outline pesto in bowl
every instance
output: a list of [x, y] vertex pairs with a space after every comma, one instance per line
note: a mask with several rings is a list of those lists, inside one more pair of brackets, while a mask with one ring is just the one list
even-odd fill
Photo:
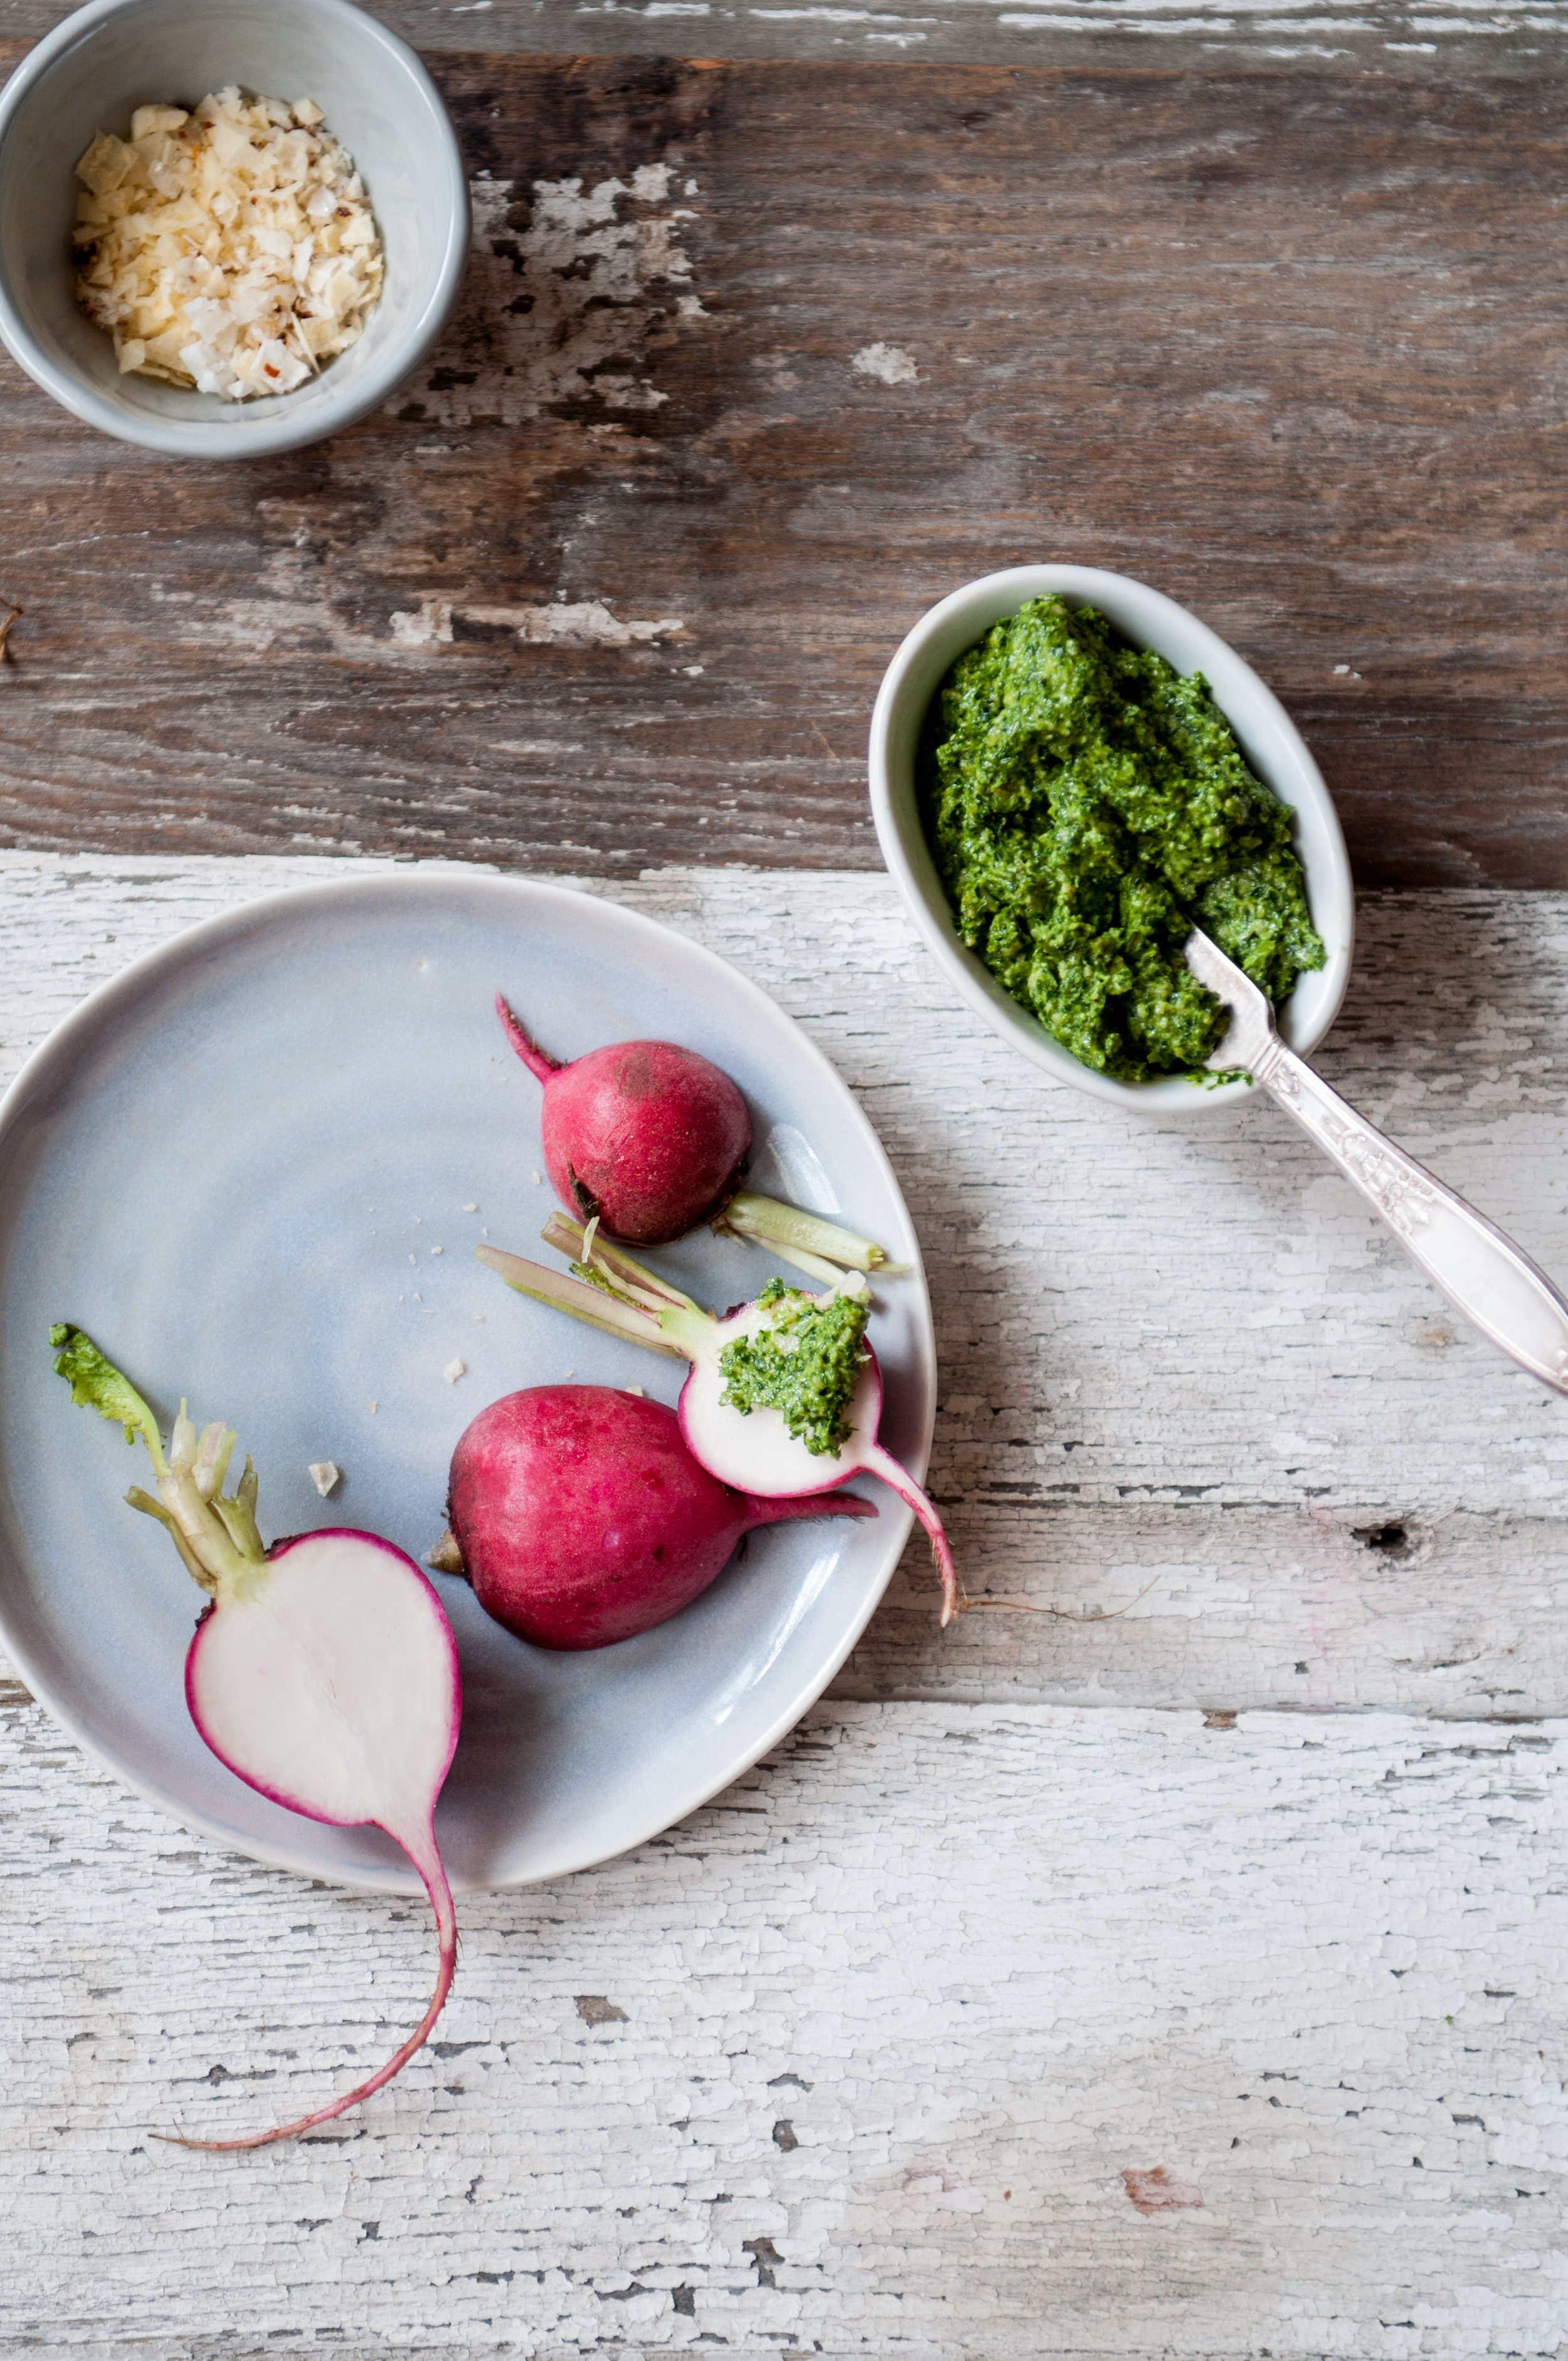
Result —
[[1324, 967], [1326, 949], [1312, 925], [1289, 809], [1254, 774], [1201, 672], [1183, 675], [1160, 653], [1124, 643], [1100, 611], [1051, 594], [1028, 599], [956, 660], [931, 702], [917, 763], [922, 820], [962, 939], [1010, 994], [1085, 1067], [1130, 1085], [1185, 1073], [1198, 1078], [1226, 1022], [1220, 1004], [1187, 969], [1181, 947], [1194, 925], [1201, 926], [1278, 1005], [1303, 972]]

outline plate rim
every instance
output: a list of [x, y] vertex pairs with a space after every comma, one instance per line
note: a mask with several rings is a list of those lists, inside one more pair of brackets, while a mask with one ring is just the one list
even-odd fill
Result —
[[[302, 881], [212, 912], [143, 951], [87, 992], [27, 1057], [0, 1098], [0, 1148], [43, 1077], [71, 1052], [80, 1036], [96, 1031], [109, 1005], [236, 932], [290, 910], [353, 897], [410, 902], [431, 884], [446, 891], [476, 889], [563, 906], [587, 902], [650, 943], [672, 937], [689, 953], [720, 972], [730, 988], [785, 1025], [823, 1080], [840, 1095], [906, 1218], [914, 1251], [907, 1277], [917, 1291], [917, 1375], [926, 1391], [918, 1444], [908, 1471], [921, 1483], [928, 1465], [937, 1410], [938, 1375], [934, 1323], [923, 1254], [897, 1173], [855, 1093], [799, 1023], [773, 996], [725, 957], [676, 928], [582, 885], [483, 866], [434, 860], [393, 872]], [[355, 1874], [299, 1859], [281, 1844], [245, 1840], [120, 1758], [38, 1672], [10, 1628], [4, 1586], [0, 1584], [0, 1639], [29, 1693], [86, 1755], [188, 1831], [269, 1867], [347, 1891], [419, 1895], [423, 1886], [411, 1867], [389, 1862], [381, 1874]], [[858, 1643], [896, 1573], [915, 1521], [911, 1511], [892, 1495], [883, 1513], [889, 1542], [885, 1569], [839, 1652], [807, 1693], [795, 1692], [769, 1721], [760, 1740], [722, 1777], [665, 1817], [657, 1810], [632, 1836], [573, 1865], [494, 1881], [454, 1881], [455, 1894], [513, 1892], [589, 1871], [628, 1855], [707, 1806], [775, 1748], [823, 1694]]]

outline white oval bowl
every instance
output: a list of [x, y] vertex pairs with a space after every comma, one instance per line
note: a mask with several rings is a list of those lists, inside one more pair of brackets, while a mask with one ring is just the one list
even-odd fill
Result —
[[[262, 456], [323, 440], [384, 402], [431, 348], [450, 315], [471, 237], [467, 186], [455, 132], [441, 97], [413, 49], [347, 0], [90, 0], [29, 52], [0, 94], [0, 335], [17, 363], [66, 410], [108, 434], [170, 456], [216, 460]], [[315, 100], [363, 178], [383, 244], [385, 288], [357, 342], [293, 393], [239, 404], [118, 370], [111, 336], [86, 320], [76, 302], [71, 237], [79, 192], [73, 167], [100, 128], [126, 136], [135, 106], [166, 101], [189, 106], [229, 82], [267, 97]]]
[[962, 940], [921, 824], [915, 763], [923, 721], [938, 686], [958, 657], [1030, 598], [1058, 592], [1072, 606], [1093, 606], [1131, 642], [1160, 653], [1182, 674], [1202, 672], [1255, 774], [1293, 810], [1312, 919], [1329, 954], [1323, 970], [1302, 976], [1278, 1016], [1280, 1034], [1297, 1051], [1308, 1054], [1329, 1031], [1348, 984], [1354, 938], [1354, 895], [1348, 859], [1332, 801], [1306, 745], [1278, 701], [1253, 670], [1214, 632], [1173, 599], [1130, 577], [1095, 568], [1049, 564], [1009, 568], [966, 584], [931, 609], [905, 638], [883, 678], [872, 715], [869, 755], [871, 797], [881, 849], [927, 946], [963, 999], [1036, 1066], [1090, 1093], [1148, 1114], [1205, 1113], [1249, 1093], [1245, 1080], [1205, 1089], [1179, 1075], [1140, 1086], [1114, 1080], [1082, 1064], [1003, 987]]

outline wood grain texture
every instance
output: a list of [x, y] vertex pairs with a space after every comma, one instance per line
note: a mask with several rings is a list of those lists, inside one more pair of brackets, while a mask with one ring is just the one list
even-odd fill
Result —
[[[595, 886], [714, 948], [776, 996], [843, 1073], [888, 1147], [924, 1243], [938, 1327], [941, 1401], [930, 1475], [971, 1595], [1000, 1601], [938, 1633], [928, 1559], [917, 1543], [833, 1694], [841, 1697], [1366, 1711], [1519, 1718], [1568, 1712], [1568, 1409], [1459, 1325], [1370, 1212], [1268, 1102], [1157, 1124], [1132, 1118], [1036, 1073], [949, 996], [885, 878], [685, 872]], [[1568, 899], [1439, 893], [1374, 897], [1364, 909], [1352, 996], [1320, 1060], [1333, 1083], [1500, 1221], [1549, 1271], [1568, 1272], [1568, 1194], [1562, 1180], [1568, 1075]], [[321, 859], [167, 862], [0, 854], [0, 1077], [97, 981], [193, 920], [269, 890], [342, 871]], [[539, 1159], [534, 1106], [515, 1105], [520, 1175]], [[531, 1252], [539, 1202], [522, 1188], [513, 1244]]]
[[[1483, 14], [1467, 0], [1360, 0], [1352, 16], [1334, 0], [1186, 0], [1178, 13], [1151, 0], [883, 0], [867, 7], [780, 5], [776, 0], [383, 0], [376, 14], [413, 46], [433, 49], [641, 55], [674, 53], [774, 60], [866, 59], [894, 68], [905, 60], [1033, 66], [1155, 65], [1163, 70], [1372, 71], [1386, 76], [1422, 79], [1478, 72], [1539, 77], [1568, 71], [1568, 23], [1554, 0], [1490, 0]], [[37, 38], [70, 12], [71, 0], [0, 0], [0, 24], [13, 39]]]
[[795, 866], [874, 866], [861, 774], [866, 719], [879, 673], [904, 630], [943, 590], [993, 566], [1048, 555], [1133, 571], [1196, 607], [1280, 690], [1325, 767], [1365, 882], [1568, 885], [1561, 509], [1563, 148], [1559, 85], [1530, 82], [780, 65], [437, 56], [476, 177], [480, 236], [464, 309], [441, 354], [381, 416], [309, 453], [264, 464], [182, 467], [93, 437], [4, 367], [3, 591], [27, 608], [0, 692], [0, 840], [143, 851], [434, 851], [616, 873], [684, 858]]
[[[255, 2361], [260, 2355], [611, 2356], [720, 2347], [750, 2356], [907, 2353], [916, 2361], [1406, 2361], [1559, 2355], [1568, 2284], [1562, 2208], [1568, 2118], [1559, 2062], [1568, 1750], [1562, 1492], [1568, 1412], [1450, 1327], [1387, 1237], [1266, 1105], [1144, 1126], [1030, 1073], [950, 1002], [881, 877], [676, 871], [590, 886], [685, 929], [772, 989], [844, 1071], [888, 1143], [928, 1249], [944, 1373], [935, 1471], [972, 1586], [1094, 1609], [1162, 1577], [1128, 1617], [1099, 1627], [978, 1613], [940, 1640], [916, 1552], [833, 1697], [724, 1796], [636, 1854], [561, 1884], [466, 1903], [458, 1982], [439, 2040], [367, 2110], [292, 2147], [219, 2159], [160, 2147], [162, 2129], [237, 2130], [303, 2107], [387, 2053], [425, 1996], [431, 1938], [419, 1909], [306, 1884], [193, 1839], [77, 1753], [16, 1682], [0, 1682], [0, 2347], [72, 2361]], [[1568, 899], [1448, 891], [1370, 898], [1351, 1002], [1321, 1060], [1339, 1084], [1487, 1203], [1549, 1266], [1568, 1267], [1562, 1153]], [[323, 859], [169, 859], [0, 853], [0, 1079], [91, 985], [194, 918], [341, 868]]]
[[[905, 2352], [934, 2361], [1014, 2356], [1432, 2357], [1556, 2354], [1568, 2287], [1560, 2202], [1568, 2130], [1559, 2058], [1568, 1730], [1260, 1715], [1216, 1730], [1193, 1713], [854, 1705], [817, 1708], [771, 1759], [666, 1839], [568, 1883], [466, 1904], [459, 1979], [437, 2045], [363, 2112], [291, 2148], [217, 2158], [159, 2147], [158, 2130], [238, 2128], [302, 2107], [383, 2052], [423, 1993], [430, 1938], [415, 1909], [317, 1888], [194, 1843], [59, 1744], [36, 1708], [6, 1711], [0, 2179], [8, 2220], [0, 2334], [14, 2348], [214, 2356], [240, 2349], [638, 2354], [718, 2346], [751, 2356]], [[1189, 2202], [1140, 2214], [1122, 2176], [1161, 2168]]]

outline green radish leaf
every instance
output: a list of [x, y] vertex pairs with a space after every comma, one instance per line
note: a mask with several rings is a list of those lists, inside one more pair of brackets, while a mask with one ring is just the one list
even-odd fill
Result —
[[60, 1323], [50, 1327], [49, 1344], [56, 1350], [55, 1373], [70, 1381], [73, 1403], [97, 1410], [103, 1417], [122, 1425], [127, 1443], [133, 1444], [140, 1433], [158, 1460], [161, 1454], [158, 1429], [154, 1414], [126, 1377], [106, 1357], [84, 1333], [71, 1323]]

